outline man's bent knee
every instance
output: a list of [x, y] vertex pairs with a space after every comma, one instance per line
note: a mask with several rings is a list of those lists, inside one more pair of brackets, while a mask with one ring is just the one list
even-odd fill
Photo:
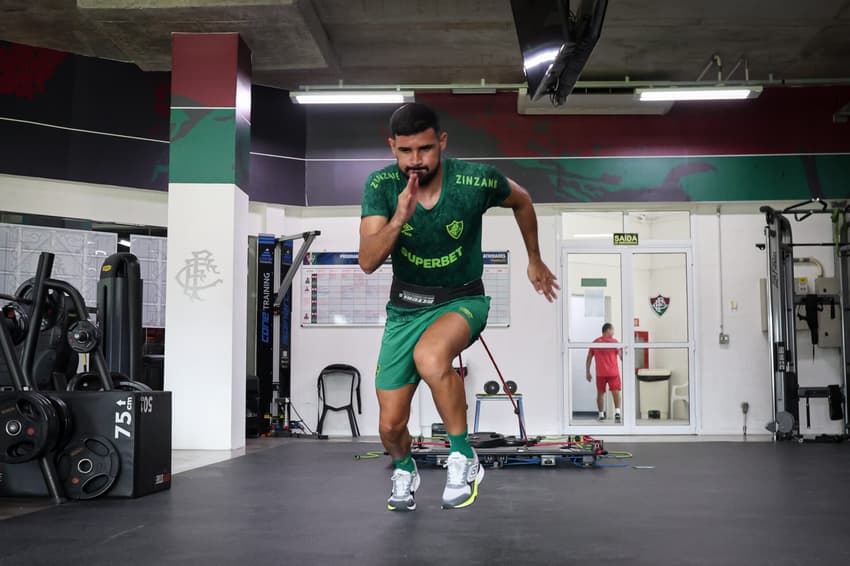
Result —
[[403, 421], [382, 419], [379, 424], [379, 432], [382, 437], [386, 437], [395, 438], [403, 434], [407, 429], [407, 422]]
[[419, 345], [414, 349], [413, 356], [417, 371], [425, 382], [442, 378], [448, 374], [451, 367], [450, 360], [435, 350], [426, 348]]

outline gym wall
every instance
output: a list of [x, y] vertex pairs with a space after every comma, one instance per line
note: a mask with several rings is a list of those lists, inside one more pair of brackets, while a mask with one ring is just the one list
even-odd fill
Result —
[[[767, 88], [758, 99], [715, 104], [699, 103], [676, 104], [666, 116], [529, 116], [516, 113], [516, 94], [475, 95], [421, 94], [417, 98], [434, 106], [441, 115], [443, 128], [450, 133], [448, 155], [490, 162], [509, 176], [523, 180], [537, 203], [762, 201], [844, 197], [850, 170], [850, 138], [847, 124], [833, 124], [832, 114], [850, 98], [850, 87]], [[169, 124], [169, 74], [142, 72], [132, 65], [0, 42], [0, 173], [163, 190], [167, 185]], [[358, 204], [367, 172], [388, 163], [387, 108], [304, 108], [290, 103], [287, 92], [255, 85], [252, 98], [252, 140], [251, 181], [246, 189], [252, 201], [292, 205], [333, 206]]]
[[[571, 207], [623, 201], [638, 209], [645, 202], [693, 203], [697, 304], [698, 431], [703, 434], [738, 434], [741, 430], [740, 401], [750, 402], [750, 432], [756, 434], [770, 417], [770, 386], [766, 338], [760, 331], [757, 280], [763, 276], [764, 259], [754, 244], [762, 241], [763, 217], [754, 212], [759, 204], [786, 199], [846, 196], [846, 179], [850, 177], [848, 124], [832, 124], [831, 113], [850, 97], [849, 88], [768, 89], [760, 99], [726, 106], [682, 105], [665, 117], [536, 117], [516, 115], [514, 95], [476, 96], [427, 95], [420, 98], [441, 111], [451, 156], [480, 159], [500, 157], [492, 163], [530, 188], [537, 203], [559, 203]], [[3, 210], [151, 225], [167, 225], [167, 74], [148, 75], [126, 65], [37, 50], [44, 60], [32, 67], [33, 48], [0, 43], [5, 59], [28, 63], [0, 79], [0, 189]], [[385, 141], [387, 110], [303, 110], [289, 105], [285, 93], [255, 86], [253, 103], [250, 232], [292, 233], [309, 229], [323, 230], [313, 250], [346, 251], [356, 246], [359, 199], [366, 173], [390, 161]], [[487, 338], [505, 374], [518, 381], [525, 394], [529, 430], [542, 433], [558, 432], [562, 409], [559, 309], [532, 293], [524, 275], [524, 248], [511, 216], [495, 214], [485, 217], [484, 247], [512, 250], [512, 327], [488, 330]], [[294, 326], [294, 403], [312, 427], [316, 420], [315, 380], [320, 368], [337, 360], [357, 366], [364, 375], [364, 413], [359, 419], [363, 432], [377, 430], [377, 407], [370, 389], [381, 329], [304, 329]], [[730, 345], [718, 346], [717, 218], [694, 203], [714, 201], [755, 201], [722, 215], [725, 313]], [[541, 207], [540, 238], [546, 260], [558, 274], [560, 224], [558, 207]], [[489, 362], [476, 344], [466, 357], [470, 366], [469, 395], [493, 377]], [[481, 429], [512, 431], [513, 415], [494, 406], [482, 415]], [[816, 221], [795, 226], [795, 240], [822, 239], [830, 231]], [[411, 426], [427, 428], [436, 417], [427, 398], [414, 408]], [[834, 358], [819, 350], [811, 371], [837, 376]], [[37, 124], [49, 124], [146, 138], [138, 140], [71, 132]], [[346, 434], [347, 423], [328, 420], [327, 432]], [[801, 332], [801, 365], [809, 363]], [[739, 309], [727, 309], [734, 297]], [[548, 155], [569, 156], [557, 159], [540, 159]], [[362, 161], [315, 161], [330, 158]], [[828, 256], [820, 259], [831, 270]]]

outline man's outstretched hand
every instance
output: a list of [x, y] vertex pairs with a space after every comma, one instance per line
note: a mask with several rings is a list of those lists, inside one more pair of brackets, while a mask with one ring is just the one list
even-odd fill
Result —
[[537, 293], [544, 295], [549, 302], [553, 302], [557, 297], [556, 290], [561, 290], [554, 275], [541, 259], [530, 261], [527, 271], [528, 277]]

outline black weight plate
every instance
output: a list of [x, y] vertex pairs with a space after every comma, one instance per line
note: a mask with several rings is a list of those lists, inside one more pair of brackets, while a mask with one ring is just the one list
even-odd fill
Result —
[[[53, 327], [58, 322], [63, 319], [65, 314], [64, 303], [61, 293], [52, 289], [48, 289], [45, 294], [45, 300], [42, 308], [40, 330], [43, 331]], [[33, 294], [34, 279], [29, 279], [19, 286], [15, 293], [16, 296], [20, 297], [26, 301], [32, 301]]]
[[490, 395], [494, 395], [499, 393], [499, 386], [498, 382], [490, 380], [492, 381], [487, 381], [484, 385], [484, 390], [486, 394]]
[[82, 353], [86, 353], [94, 351], [98, 346], [100, 339], [100, 333], [98, 327], [87, 320], [79, 320], [71, 325], [67, 332], [67, 340], [69, 345], [75, 352]]
[[535, 445], [540, 442], [541, 438], [540, 436], [533, 437], [528, 437], [525, 441], [520, 437], [513, 435], [511, 435], [504, 438], [506, 446], [526, 446], [530, 447]]
[[55, 449], [61, 432], [61, 423], [59, 415], [56, 408], [50, 399], [43, 394], [35, 391], [23, 392], [29, 398], [41, 405], [48, 422], [48, 443], [45, 453]]
[[9, 329], [12, 340], [15, 345], [22, 343], [26, 337], [28, 326], [28, 316], [27, 312], [20, 304], [14, 303], [9, 303], [2, 308], [2, 315], [5, 319], [6, 326]]
[[53, 405], [57, 414], [59, 424], [57, 449], [62, 449], [70, 441], [72, 434], [73, 421], [71, 409], [64, 400], [48, 393], [46, 395]]
[[138, 381], [128, 380], [123, 380], [115, 383], [115, 389], [123, 391], [151, 392], [152, 390], [148, 385]]
[[49, 401], [42, 395], [36, 392], [16, 392], [0, 392], [0, 462], [11, 464], [23, 463], [39, 458], [55, 446], [58, 420], [56, 413]]
[[72, 391], [102, 391], [103, 387], [99, 375], [95, 372], [84, 372], [76, 375], [69, 380], [67, 388]]
[[505, 444], [505, 440], [502, 434], [491, 432], [479, 432], [468, 435], [469, 444], [474, 448], [492, 448], [506, 445]]
[[59, 292], [49, 289], [46, 295], [46, 300], [42, 311], [41, 330], [43, 331], [53, 327], [64, 318], [64, 313], [63, 302]]
[[522, 438], [512, 435], [504, 437], [505, 445], [510, 447], [517, 446], [523, 446], [527, 443]]
[[[68, 382], [66, 390], [70, 391], [103, 391], [102, 383], [98, 373], [90, 371], [76, 374]], [[118, 388], [118, 384], [131, 381], [128, 376], [120, 372], [111, 372], [110, 375], [112, 384], [114, 389]]]
[[518, 388], [516, 382], [511, 380], [509, 380], [504, 384], [507, 386], [507, 390], [512, 394], [516, 393]]
[[82, 500], [94, 499], [106, 493], [115, 482], [120, 472], [120, 456], [111, 441], [104, 437], [91, 435], [81, 435], [73, 440], [60, 454], [57, 460], [57, 469], [64, 488], [65, 494], [69, 499]]
[[54, 450], [57, 446], [62, 429], [62, 422], [55, 406], [47, 396], [39, 392], [32, 391], [21, 392], [34, 402], [40, 405], [47, 420], [48, 425], [47, 429], [48, 439], [42, 456]]

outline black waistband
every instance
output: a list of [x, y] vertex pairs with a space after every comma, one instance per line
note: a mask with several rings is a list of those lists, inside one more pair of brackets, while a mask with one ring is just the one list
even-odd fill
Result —
[[407, 308], [415, 308], [435, 305], [443, 303], [462, 297], [469, 296], [484, 295], [485, 291], [483, 283], [481, 279], [476, 280], [459, 287], [433, 287], [416, 285], [401, 281], [394, 277], [392, 283], [390, 295], [390, 302], [397, 306]]

